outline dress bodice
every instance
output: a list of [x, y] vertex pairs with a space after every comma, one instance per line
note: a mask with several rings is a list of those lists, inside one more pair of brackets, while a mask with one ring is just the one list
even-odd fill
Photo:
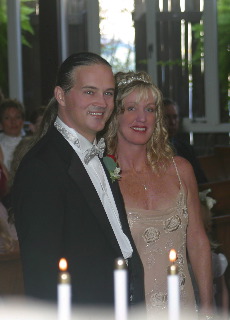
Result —
[[126, 208], [129, 223], [133, 238], [143, 263], [145, 272], [145, 287], [147, 307], [148, 311], [158, 312], [166, 309], [167, 305], [167, 269], [170, 264], [169, 259], [169, 251], [174, 248], [177, 253], [177, 259], [176, 263], [179, 267], [180, 291], [181, 306], [185, 310], [195, 306], [194, 294], [188, 269], [186, 255], [186, 235], [188, 223], [188, 212], [186, 202], [186, 195], [178, 175], [180, 186], [179, 191], [174, 203], [166, 210], [147, 210], [132, 208]]

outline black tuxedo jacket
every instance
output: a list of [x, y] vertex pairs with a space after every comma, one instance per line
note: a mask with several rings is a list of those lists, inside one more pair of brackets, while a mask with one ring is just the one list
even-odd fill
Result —
[[[44, 299], [56, 299], [57, 290], [58, 268], [59, 259], [63, 256], [67, 259], [72, 280], [72, 297], [74, 303], [98, 305], [109, 305], [113, 303], [113, 280], [114, 260], [122, 255], [118, 244], [107, 217], [96, 191], [81, 161], [71, 146], [53, 126], [48, 132], [27, 154], [22, 161], [16, 175], [12, 195], [12, 200], [20, 246], [26, 295]], [[133, 255], [129, 260], [129, 286], [133, 304], [144, 302], [144, 290], [143, 267], [131, 236], [121, 194], [117, 182], [110, 182], [111, 187], [119, 213], [123, 230], [130, 240], [134, 250]]]

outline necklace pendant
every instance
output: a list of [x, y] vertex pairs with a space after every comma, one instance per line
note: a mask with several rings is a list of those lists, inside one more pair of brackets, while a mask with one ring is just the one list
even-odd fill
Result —
[[143, 185], [146, 192], [147, 188], [148, 189], [146, 185]]

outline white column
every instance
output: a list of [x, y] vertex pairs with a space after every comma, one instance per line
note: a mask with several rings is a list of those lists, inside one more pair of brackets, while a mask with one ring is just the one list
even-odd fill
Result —
[[148, 72], [150, 75], [154, 83], [157, 85], [157, 51], [156, 30], [156, 0], [146, 0], [146, 23], [147, 43], [147, 54]]
[[19, 101], [23, 102], [23, 87], [22, 64], [22, 52], [21, 35], [20, 12], [20, 0], [7, 0], [7, 31], [8, 53], [8, 62], [9, 84], [9, 97], [18, 99]]
[[67, 0], [60, 0], [60, 14], [61, 32], [61, 56], [63, 62], [68, 56], [68, 29], [67, 10]]
[[88, 51], [93, 52], [99, 54], [101, 53], [100, 44], [100, 38], [99, 19], [99, 1], [97, 0], [86, 0], [87, 16], [87, 27], [88, 47]]
[[218, 62], [218, 57], [217, 24], [217, 0], [204, 0], [204, 56], [204, 70], [205, 92], [205, 102], [206, 118], [208, 123], [213, 126], [219, 124], [220, 119], [219, 108], [219, 85]]

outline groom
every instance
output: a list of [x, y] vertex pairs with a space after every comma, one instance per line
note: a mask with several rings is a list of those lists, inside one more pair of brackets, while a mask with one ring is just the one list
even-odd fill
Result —
[[114, 77], [109, 63], [101, 57], [93, 53], [78, 53], [72, 55], [63, 62], [59, 69], [53, 98], [47, 107], [38, 141], [27, 154], [22, 161], [16, 175], [13, 190], [13, 207], [20, 246], [26, 294], [33, 297], [50, 300], [56, 299], [58, 272], [58, 261], [64, 256], [67, 260], [72, 280], [72, 298], [74, 303], [96, 305], [113, 305], [113, 280], [114, 260], [119, 257], [126, 259], [128, 265], [129, 285], [129, 299], [131, 304], [138, 304], [144, 301], [143, 267], [131, 236], [121, 195], [117, 182], [112, 182], [100, 158], [103, 153], [103, 140], [96, 146], [96, 134], [103, 129], [114, 108]]

